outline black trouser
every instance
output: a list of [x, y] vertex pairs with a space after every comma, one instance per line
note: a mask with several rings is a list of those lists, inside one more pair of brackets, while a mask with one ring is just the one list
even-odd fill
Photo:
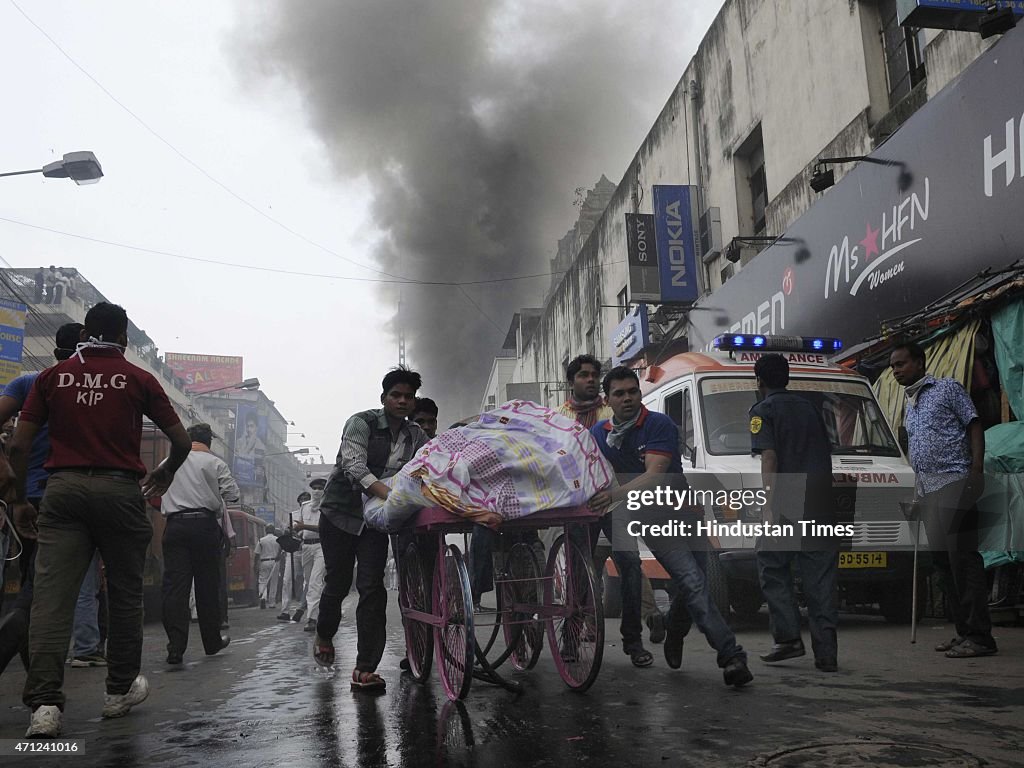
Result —
[[340, 623], [342, 602], [352, 588], [353, 566], [357, 567], [355, 578], [359, 598], [356, 611], [357, 633], [357, 654], [355, 668], [361, 672], [374, 672], [381, 661], [386, 641], [386, 618], [387, 592], [384, 582], [389, 540], [386, 534], [365, 527], [359, 536], [347, 533], [331, 523], [325, 515], [320, 515], [319, 532], [324, 556], [325, 572], [317, 625], [317, 635], [324, 640], [332, 640]]
[[985, 647], [995, 647], [988, 608], [989, 591], [982, 557], [978, 550], [978, 510], [976, 506], [962, 503], [965, 481], [956, 481], [922, 497], [923, 517], [934, 564], [939, 572], [943, 591], [949, 598], [958, 636], [967, 638]]
[[221, 650], [219, 591], [222, 530], [212, 512], [205, 518], [183, 518], [173, 515], [168, 518], [163, 537], [164, 572], [162, 586], [162, 613], [163, 623], [168, 639], [168, 653], [183, 654], [188, 646], [190, 616], [189, 595], [194, 580], [199, 627], [204, 649], [209, 656]]
[[152, 527], [138, 480], [128, 473], [60, 471], [51, 474], [40, 507], [33, 602], [29, 640], [30, 666], [22, 701], [33, 710], [43, 705], [64, 706], [63, 682], [66, 656], [71, 638], [74, 608], [84, 575], [97, 548], [106, 566], [109, 607], [106, 692], [115, 696], [127, 693], [140, 671], [143, 639], [143, 574]]
[[[19, 556], [20, 572], [20, 588], [12, 609], [0, 622], [0, 674], [4, 671], [13, 658], [20, 654], [24, 665], [27, 671], [29, 665], [28, 648], [28, 640], [33, 589], [36, 544], [34, 540], [21, 539], [23, 548]], [[38, 498], [29, 501], [38, 509]]]

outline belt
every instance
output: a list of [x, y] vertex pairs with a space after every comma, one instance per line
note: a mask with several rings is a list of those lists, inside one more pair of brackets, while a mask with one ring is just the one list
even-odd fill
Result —
[[136, 481], [141, 477], [137, 472], [128, 470], [105, 468], [62, 468], [54, 471], [54, 474], [64, 472], [93, 476], [120, 478]]
[[300, 541], [304, 544], [320, 544], [320, 539], [318, 538], [314, 538], [316, 539], [303, 539]]
[[193, 512], [178, 512], [167, 514], [167, 519], [214, 519], [215, 514], [207, 511], [197, 511]]
[[276, 561], [277, 558], [261, 558], [261, 562], [272, 562]]

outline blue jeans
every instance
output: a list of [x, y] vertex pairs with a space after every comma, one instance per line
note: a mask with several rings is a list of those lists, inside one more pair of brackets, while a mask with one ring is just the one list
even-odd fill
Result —
[[78, 657], [99, 652], [100, 636], [98, 617], [98, 569], [99, 557], [98, 552], [94, 552], [91, 561], [83, 579], [75, 607], [73, 635], [73, 656]]
[[645, 540], [655, 556], [671, 577], [678, 591], [669, 614], [668, 623], [670, 627], [677, 622], [689, 628], [689, 622], [681, 613], [681, 608], [685, 606], [691, 620], [705, 636], [710, 646], [717, 651], [717, 662], [719, 667], [723, 667], [732, 659], [738, 657], [746, 662], [747, 655], [712, 600], [708, 582], [705, 575], [706, 561], [706, 551], [692, 549], [683, 542], [675, 541], [668, 546], [653, 538]]
[[838, 582], [838, 558], [835, 550], [815, 551], [803, 551], [758, 549], [757, 556], [760, 583], [769, 608], [771, 633], [776, 644], [801, 640], [800, 615], [793, 584], [793, 564], [798, 566], [808, 610], [808, 621], [815, 658], [834, 659], [837, 655], [836, 629], [838, 622], [837, 586]]

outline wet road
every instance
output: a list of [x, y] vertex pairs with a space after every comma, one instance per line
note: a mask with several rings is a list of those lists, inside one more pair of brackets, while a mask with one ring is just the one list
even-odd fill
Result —
[[[681, 671], [668, 670], [657, 646], [655, 667], [636, 671], [618, 646], [616, 621], [607, 622], [610, 637], [600, 678], [588, 694], [572, 694], [561, 684], [546, 650], [535, 670], [515, 677], [525, 683], [520, 696], [476, 681], [465, 704], [449, 704], [436, 679], [424, 687], [399, 674], [399, 623], [392, 593], [389, 645], [381, 669], [389, 685], [385, 695], [351, 694], [348, 683], [355, 639], [353, 618], [345, 617], [338, 639], [337, 671], [321, 671], [310, 659], [310, 635], [294, 624], [275, 623], [273, 610], [241, 609], [231, 611], [233, 644], [220, 656], [197, 656], [198, 632], [193, 628], [192, 651], [183, 667], [169, 668], [163, 663], [165, 638], [159, 625], [147, 625], [144, 667], [152, 686], [151, 698], [122, 720], [101, 721], [103, 669], [67, 669], [66, 737], [86, 740], [86, 755], [61, 759], [61, 765], [234, 766], [401, 766], [606, 765], [704, 766], [975, 765], [974, 756], [992, 765], [1021, 765], [1024, 737], [1024, 628], [998, 628], [1001, 656], [976, 660], [946, 660], [931, 647], [952, 634], [950, 628], [932, 622], [921, 627], [917, 646], [907, 643], [907, 630], [871, 617], [844, 616], [840, 637], [840, 674], [818, 674], [808, 656], [772, 668], [753, 660], [754, 683], [742, 690], [727, 689], [703, 638], [690, 635]], [[0, 680], [0, 738], [20, 738], [29, 718], [19, 699], [25, 675], [16, 661]], [[765, 616], [759, 622], [739, 628], [740, 642], [754, 655], [768, 644]], [[53, 760], [32, 757], [20, 764], [49, 764]], [[804, 754], [804, 745], [817, 745], [816, 753]], [[933, 757], [922, 763], [923, 749]]]

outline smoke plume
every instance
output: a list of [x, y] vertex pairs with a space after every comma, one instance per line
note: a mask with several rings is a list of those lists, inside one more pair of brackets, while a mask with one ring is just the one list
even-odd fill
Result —
[[[263, 8], [240, 33], [243, 66], [263, 77], [285, 79], [302, 92], [311, 124], [328, 148], [339, 177], [368, 179], [372, 187], [374, 224], [385, 234], [373, 256], [382, 270], [417, 280], [468, 281], [547, 272], [557, 241], [575, 222], [574, 189], [593, 186], [603, 172], [617, 181], [683, 70], [716, 2], [684, 3], [650, 0], [582, 0], [572, 3], [529, 0], [302, 0], [274, 0], [245, 8]], [[424, 375], [424, 393], [439, 401], [442, 424], [477, 410], [486, 379], [513, 312], [522, 306], [539, 306], [550, 281], [547, 277], [479, 286], [454, 287], [409, 285], [401, 287], [402, 311], [394, 320], [405, 328], [409, 361]], [[380, 286], [381, 299], [397, 306], [398, 286]]]

